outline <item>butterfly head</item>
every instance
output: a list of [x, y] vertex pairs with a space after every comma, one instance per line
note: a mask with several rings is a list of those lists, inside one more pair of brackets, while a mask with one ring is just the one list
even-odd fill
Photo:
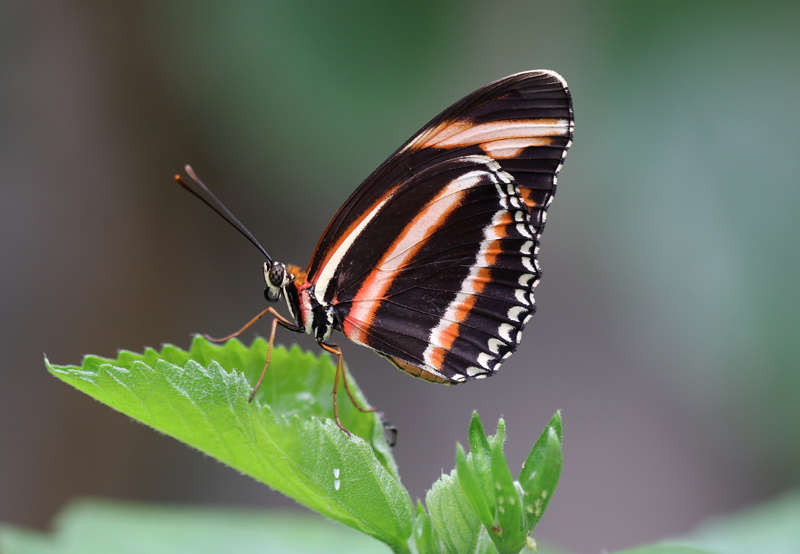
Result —
[[271, 303], [275, 303], [280, 299], [281, 295], [285, 290], [285, 286], [294, 280], [294, 276], [288, 271], [286, 265], [280, 262], [264, 262], [264, 275], [266, 286], [264, 294], [267, 301]]

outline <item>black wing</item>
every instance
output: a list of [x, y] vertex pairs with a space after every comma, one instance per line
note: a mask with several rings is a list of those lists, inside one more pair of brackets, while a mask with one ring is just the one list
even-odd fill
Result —
[[355, 191], [330, 223], [315, 252], [307, 276], [319, 301], [334, 305], [346, 336], [389, 357], [402, 369], [456, 382], [492, 373], [515, 350], [522, 329], [534, 310], [532, 290], [540, 278], [536, 255], [547, 208], [555, 191], [557, 174], [573, 137], [573, 118], [570, 94], [563, 78], [550, 71], [531, 71], [511, 76], [481, 88], [444, 111], [391, 156]]

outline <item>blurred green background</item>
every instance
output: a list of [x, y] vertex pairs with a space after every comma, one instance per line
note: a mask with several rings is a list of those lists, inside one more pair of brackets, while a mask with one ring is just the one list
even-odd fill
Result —
[[[42, 527], [68, 498], [86, 494], [148, 500], [298, 507], [264, 487], [111, 411], [46, 375], [42, 353], [54, 363], [77, 363], [85, 352], [105, 355], [169, 341], [186, 348], [194, 331], [220, 335], [233, 331], [263, 307], [261, 254], [170, 180], [185, 162], [193, 167], [278, 260], [305, 265], [329, 219], [356, 186], [408, 137], [449, 104], [490, 81], [526, 69], [551, 68], [564, 75], [574, 95], [576, 131], [543, 239], [537, 313], [519, 350], [492, 380], [455, 388], [433, 386], [407, 377], [367, 350], [345, 343], [346, 360], [368, 397], [401, 430], [396, 453], [405, 484], [416, 498], [454, 463], [455, 439], [465, 443], [470, 412], [477, 408], [488, 426], [502, 414], [507, 420], [509, 461], [520, 465], [542, 426], [557, 408], [565, 414], [564, 473], [536, 537], [583, 553], [620, 548], [688, 531], [706, 517], [756, 502], [800, 483], [800, 6], [790, 2], [400, 2], [8, 0], [0, 4], [0, 257], [0, 520]], [[312, 339], [285, 333], [278, 340], [315, 349]]]

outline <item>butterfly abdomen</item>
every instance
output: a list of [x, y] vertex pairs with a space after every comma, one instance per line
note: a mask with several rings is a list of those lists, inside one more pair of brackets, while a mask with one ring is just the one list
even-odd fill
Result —
[[414, 377], [433, 383], [450, 385], [451, 384], [455, 384], [455, 382], [436, 375], [418, 366], [391, 356], [383, 356], [399, 369], [404, 372]]

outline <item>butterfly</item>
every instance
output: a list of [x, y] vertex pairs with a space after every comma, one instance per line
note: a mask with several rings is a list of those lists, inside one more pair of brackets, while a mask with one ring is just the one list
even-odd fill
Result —
[[491, 376], [516, 349], [535, 308], [533, 292], [541, 276], [537, 257], [548, 208], [556, 191], [557, 177], [573, 138], [574, 118], [570, 92], [564, 78], [551, 70], [534, 70], [511, 75], [482, 87], [450, 106], [413, 136], [373, 172], [344, 203], [321, 236], [307, 269], [275, 261], [187, 167], [187, 172], [217, 202], [224, 214], [187, 186], [176, 174], [177, 181], [224, 217], [261, 250], [268, 260], [263, 265], [266, 301], [273, 303], [284, 298], [290, 319], [269, 307], [239, 331], [220, 341], [238, 335], [267, 313], [273, 316], [266, 364], [251, 396], [252, 400], [267, 370], [277, 327], [312, 335], [321, 347], [338, 358], [334, 387], [334, 415], [340, 429], [336, 392], [340, 376], [354, 405], [365, 412], [349, 391], [340, 348], [329, 342], [334, 330], [342, 333], [353, 342], [374, 350], [402, 371], [432, 383], [455, 384]]

